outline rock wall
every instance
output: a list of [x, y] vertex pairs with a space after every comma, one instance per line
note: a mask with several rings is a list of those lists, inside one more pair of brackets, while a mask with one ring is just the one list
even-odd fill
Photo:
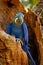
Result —
[[[39, 62], [38, 65], [43, 65], [43, 42], [41, 37], [40, 24], [40, 19], [37, 14], [36, 14], [30, 10], [28, 8], [28, 13], [26, 14], [27, 18], [28, 19], [24, 18], [27, 20], [28, 29], [30, 27], [32, 29], [30, 33], [32, 34], [32, 30], [35, 34], [34, 33], [32, 37], [33, 38], [37, 47], [38, 53], [38, 58]], [[35, 38], [34, 36], [35, 35]], [[31, 39], [31, 38], [30, 37], [30, 39]]]
[[17, 42], [15, 37], [9, 35], [4, 32], [5, 31], [0, 30], [0, 64], [5, 65], [28, 65], [28, 57], [26, 53], [25, 53], [21, 47], [20, 41]]
[[35, 7], [33, 8], [33, 12], [35, 12], [40, 18], [40, 24], [41, 22], [40, 28], [42, 36], [43, 39], [43, 0], [39, 0], [39, 1]]
[[8, 0], [0, 0], [0, 22], [1, 26], [4, 26], [1, 28], [5, 29], [5, 25], [10, 22], [12, 22], [13, 19], [16, 13], [20, 12], [25, 13], [25, 11], [23, 5], [18, 1], [20, 0], [10, 0], [12, 1]]
[[[1, 28], [5, 30], [6, 26], [6, 24], [10, 23], [11, 21], [12, 23], [13, 18], [17, 12], [21, 12], [24, 13], [25, 17], [24, 18], [28, 28], [30, 41], [32, 40], [30, 39], [34, 40], [34, 42], [36, 45], [38, 52], [38, 58], [39, 62], [38, 65], [43, 65], [43, 44], [41, 43], [43, 43], [41, 38], [40, 25], [40, 20], [38, 16], [30, 10], [29, 9], [27, 14], [23, 6], [19, 1], [20, 0], [0, 0], [0, 27], [3, 27]], [[1, 40], [0, 43], [3, 43]], [[10, 4], [10, 5], [9, 6], [9, 4]], [[7, 37], [7, 36], [6, 35], [6, 37]], [[0, 47], [1, 47], [1, 46], [0, 45]], [[9, 52], [9, 51], [8, 50], [8, 52]], [[2, 51], [2, 53], [3, 53], [3, 52]], [[8, 56], [8, 58], [9, 58], [9, 57]], [[36, 59], [37, 59], [37, 58], [36, 57]]]

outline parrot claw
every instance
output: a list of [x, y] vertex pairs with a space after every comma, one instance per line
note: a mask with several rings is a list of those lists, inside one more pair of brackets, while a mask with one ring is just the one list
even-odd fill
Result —
[[18, 38], [16, 38], [16, 42], [22, 44], [23, 46], [23, 42]]

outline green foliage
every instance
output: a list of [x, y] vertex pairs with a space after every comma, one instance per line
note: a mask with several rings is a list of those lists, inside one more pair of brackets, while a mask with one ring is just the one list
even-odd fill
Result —
[[39, 1], [37, 0], [21, 0], [21, 1], [26, 8], [28, 6], [31, 10], [33, 6], [37, 4], [36, 3]]

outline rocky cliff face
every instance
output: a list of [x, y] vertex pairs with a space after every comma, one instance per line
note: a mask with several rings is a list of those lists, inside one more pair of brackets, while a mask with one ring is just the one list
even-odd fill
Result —
[[17, 42], [15, 37], [13, 37], [5, 33], [4, 31], [0, 30], [0, 64], [5, 65], [28, 65], [28, 59], [27, 55], [23, 50], [21, 47], [21, 45], [20, 41]]
[[33, 10], [40, 18], [40, 24], [41, 22], [40, 28], [42, 36], [43, 39], [43, 0], [40, 0], [34, 8]]
[[[32, 42], [33, 43], [34, 42], [34, 44], [33, 45], [35, 44], [37, 51], [39, 51], [35, 54], [36, 62], [38, 63], [37, 65], [43, 65], [43, 44], [42, 44], [43, 43], [41, 38], [41, 32], [40, 32], [40, 20], [39, 17], [36, 14], [30, 10], [28, 10], [28, 13], [26, 13], [25, 9], [24, 9], [23, 5], [19, 2], [19, 0], [0, 0], [0, 27], [2, 27], [3, 30], [5, 30], [6, 27], [6, 24], [8, 24], [8, 23], [12, 22], [14, 16], [15, 16], [16, 13], [18, 12], [22, 12], [26, 16], [24, 18], [28, 28], [28, 31], [29, 31], [29, 40], [30, 40], [30, 42]], [[12, 51], [11, 52], [7, 50], [7, 53], [6, 54], [9, 52], [9, 54], [8, 54], [8, 58], [10, 58], [10, 54], [11, 54], [11, 52], [13, 53]], [[7, 56], [5, 55], [5, 52], [2, 51], [2, 53], [0, 55], [2, 54], [2, 55], [4, 57], [4, 56]], [[5, 41], [7, 40], [5, 39], [5, 41], [3, 42], [3, 40], [2, 41], [0, 40], [0, 43], [5, 43], [6, 44], [6, 42]], [[3, 47], [3, 45], [0, 46], [0, 48], [5, 48], [5, 46]], [[21, 50], [17, 52], [20, 52], [21, 55]], [[25, 63], [25, 61], [21, 61]], [[0, 39], [3, 39], [3, 38], [0, 38]], [[38, 56], [36, 54], [38, 53]], [[8, 39], [9, 41], [11, 40]], [[3, 35], [3, 32], [2, 32]], [[6, 38], [7, 36], [5, 37]], [[15, 50], [14, 53], [15, 53]], [[14, 56], [11, 56], [14, 57]], [[17, 58], [20, 59], [20, 58]], [[16, 61], [19, 62], [19, 61]], [[33, 40], [31, 41], [31, 40]], [[20, 55], [18, 54], [20, 56]], [[23, 55], [23, 56], [25, 56]], [[6, 62], [4, 61], [4, 62]], [[12, 65], [13, 63], [11, 65]], [[0, 37], [1, 37], [1, 36]], [[8, 42], [9, 43], [9, 42]], [[10, 42], [11, 43], [11, 42]], [[11, 45], [12, 46], [12, 45]], [[19, 45], [18, 46], [19, 46]], [[2, 47], [1, 46], [2, 46]], [[34, 47], [34, 46], [33, 46]], [[11, 48], [12, 48], [12, 47]], [[21, 48], [20, 48], [21, 49]], [[19, 50], [19, 49], [18, 49]], [[4, 56], [3, 55], [4, 55]], [[26, 58], [27, 58], [27, 57]], [[39, 63], [38, 62], [39, 62]]]
[[[5, 29], [5, 25], [10, 22], [12, 22], [12, 21], [14, 17], [17, 12], [21, 12], [25, 13], [25, 11], [23, 5], [18, 1], [20, 0], [10, 0], [12, 1], [8, 0], [0, 0], [0, 24], [4, 27], [2, 28]], [[2, 23], [3, 24], [1, 24], [1, 23]]]
[[[34, 31], [32, 38], [34, 39], [34, 43], [36, 44], [38, 52], [38, 56], [40, 63], [37, 64], [42, 65], [43, 65], [43, 42], [41, 37], [40, 24], [40, 19], [37, 14], [33, 12], [30, 10], [28, 10], [27, 17], [27, 21], [28, 23], [27, 24], [29, 28], [29, 25], [32, 30], [31, 31], [31, 35], [33, 30], [33, 33]], [[34, 37], [35, 38], [33, 38], [33, 37]], [[31, 38], [30, 37], [30, 39], [31, 39]]]

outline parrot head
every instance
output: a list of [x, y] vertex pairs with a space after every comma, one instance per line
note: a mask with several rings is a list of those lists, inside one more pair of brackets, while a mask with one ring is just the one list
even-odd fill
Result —
[[21, 25], [23, 23], [24, 19], [24, 15], [21, 13], [17, 13], [15, 17], [14, 18], [13, 22], [18, 25], [18, 24]]

